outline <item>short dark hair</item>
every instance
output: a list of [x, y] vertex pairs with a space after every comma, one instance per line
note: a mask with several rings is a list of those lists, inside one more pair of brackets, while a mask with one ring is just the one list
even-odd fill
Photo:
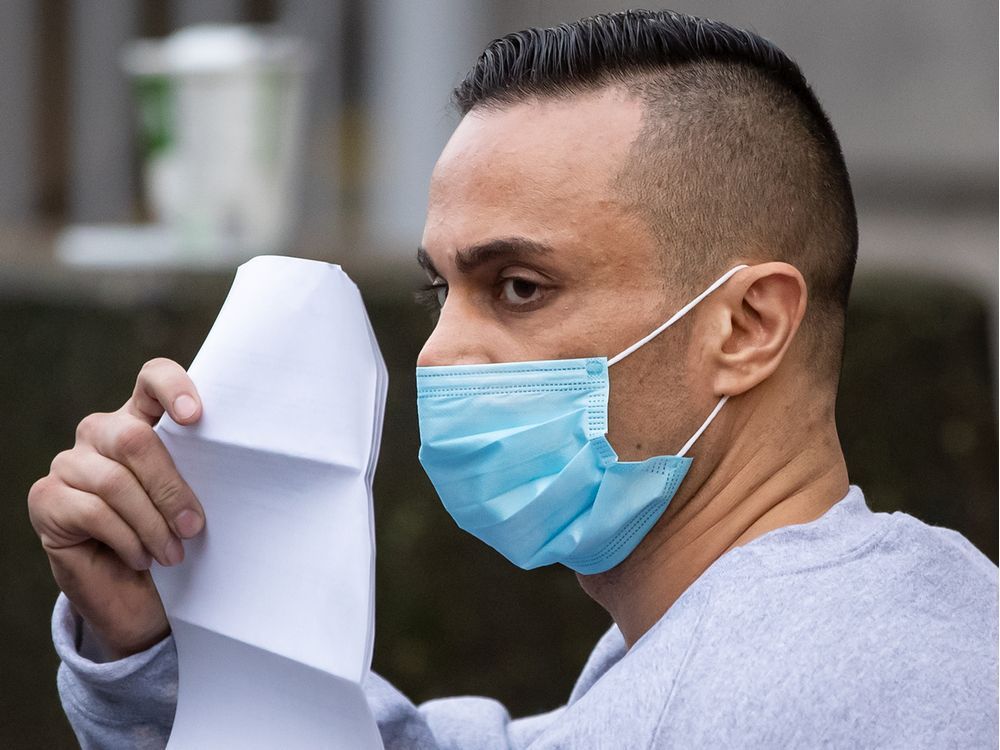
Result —
[[531, 28], [491, 41], [452, 96], [460, 114], [538, 99], [566, 98], [617, 85], [637, 96], [645, 105], [643, 127], [615, 184], [628, 205], [647, 219], [672, 275], [694, 289], [735, 257], [789, 261], [805, 275], [811, 299], [805, 324], [815, 332], [814, 347], [839, 372], [843, 340], [844, 315], [857, 256], [857, 220], [848, 173], [836, 133], [798, 66], [778, 46], [754, 33], [718, 22], [669, 11], [633, 10], [599, 15], [550, 28]]

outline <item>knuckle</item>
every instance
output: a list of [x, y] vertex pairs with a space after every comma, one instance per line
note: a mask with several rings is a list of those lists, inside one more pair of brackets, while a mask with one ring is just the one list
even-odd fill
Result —
[[86, 443], [91, 442], [92, 438], [99, 429], [107, 415], [100, 413], [93, 413], [83, 418], [78, 425], [76, 431], [76, 441]]
[[152, 428], [147, 424], [137, 420], [131, 420], [118, 431], [114, 441], [116, 452], [120, 455], [127, 458], [136, 458], [145, 454], [149, 450], [151, 439], [155, 438]]
[[172, 360], [162, 357], [157, 357], [145, 362], [140, 369], [138, 377], [139, 381], [149, 382], [150, 380], [155, 379], [158, 375], [168, 371], [175, 364]]
[[49, 483], [49, 476], [47, 475], [36, 480], [29, 489], [28, 494], [29, 501], [30, 499], [37, 498], [44, 493]]
[[50, 475], [61, 476], [68, 464], [72, 462], [74, 454], [72, 450], [65, 450], [56, 454], [50, 464]]
[[161, 516], [154, 510], [150, 509], [149, 514], [144, 514], [142, 518], [133, 522], [132, 526], [141, 543], [152, 549], [162, 549], [171, 536], [171, 531]]
[[35, 481], [29, 489], [27, 497], [27, 502], [29, 510], [29, 516], [33, 520], [35, 515], [41, 508], [45, 501], [51, 483], [50, 478], [46, 476]]
[[104, 503], [97, 498], [90, 496], [86, 496], [80, 500], [75, 512], [81, 523], [82, 527], [91, 531], [100, 527], [104, 521], [106, 514], [106, 507]]
[[127, 470], [119, 464], [113, 464], [110, 468], [106, 469], [98, 479], [96, 484], [100, 497], [111, 497], [119, 495], [127, 489], [130, 485], [128, 474]]
[[163, 366], [166, 362], [170, 362], [166, 358], [160, 357], [155, 357], [145, 362], [140, 369], [140, 373], [147, 373]]
[[155, 498], [155, 503], [159, 509], [170, 512], [179, 511], [183, 505], [186, 494], [182, 485], [177, 481], [167, 480], [158, 487]]

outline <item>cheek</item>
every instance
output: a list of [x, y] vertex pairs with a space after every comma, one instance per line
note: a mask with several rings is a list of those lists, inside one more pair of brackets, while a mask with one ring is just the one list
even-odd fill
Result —
[[610, 369], [610, 390], [608, 410], [608, 439], [621, 460], [628, 461], [641, 460], [653, 454], [648, 454], [651, 433], [655, 430], [654, 421], [651, 417], [657, 407], [649, 403], [649, 393], [636, 367], [628, 367], [629, 362], [627, 358]]
[[608, 439], [622, 461], [640, 461], [654, 456], [675, 454], [679, 450], [688, 436], [682, 434], [688, 419], [690, 401], [686, 396], [683, 368], [680, 356], [667, 357], [663, 346], [652, 348], [655, 340], [614, 366], [610, 369], [609, 426]]
[[548, 358], [559, 359], [612, 356], [617, 352], [611, 351], [614, 345], [613, 326], [609, 326], [600, 311], [583, 303], [578, 299], [566, 304], [563, 310], [557, 312], [552, 321], [538, 332], [538, 342], [545, 342], [550, 353]]

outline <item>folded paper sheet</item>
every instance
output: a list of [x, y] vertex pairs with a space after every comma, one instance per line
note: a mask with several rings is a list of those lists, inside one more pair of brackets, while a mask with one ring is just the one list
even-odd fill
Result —
[[221, 312], [189, 372], [203, 401], [203, 417], [197, 425], [183, 428], [165, 416], [156, 428], [180, 471], [206, 509], [205, 532], [185, 544], [185, 562], [169, 569], [155, 566], [153, 574], [175, 636], [179, 661], [179, 703], [168, 748], [381, 748], [381, 741], [361, 688], [370, 668], [373, 642], [374, 549], [371, 483], [379, 446], [386, 386], [385, 368], [356, 287], [337, 265], [264, 255], [241, 266]]

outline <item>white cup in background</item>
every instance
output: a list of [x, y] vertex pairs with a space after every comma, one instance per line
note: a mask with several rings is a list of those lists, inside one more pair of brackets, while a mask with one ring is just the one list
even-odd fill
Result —
[[125, 48], [123, 66], [133, 77], [138, 103], [145, 189], [154, 217], [174, 234], [180, 252], [198, 256], [236, 257], [288, 251], [298, 216], [307, 75], [313, 58], [304, 41], [245, 25], [202, 25], [185, 28], [162, 40], [137, 40]]

